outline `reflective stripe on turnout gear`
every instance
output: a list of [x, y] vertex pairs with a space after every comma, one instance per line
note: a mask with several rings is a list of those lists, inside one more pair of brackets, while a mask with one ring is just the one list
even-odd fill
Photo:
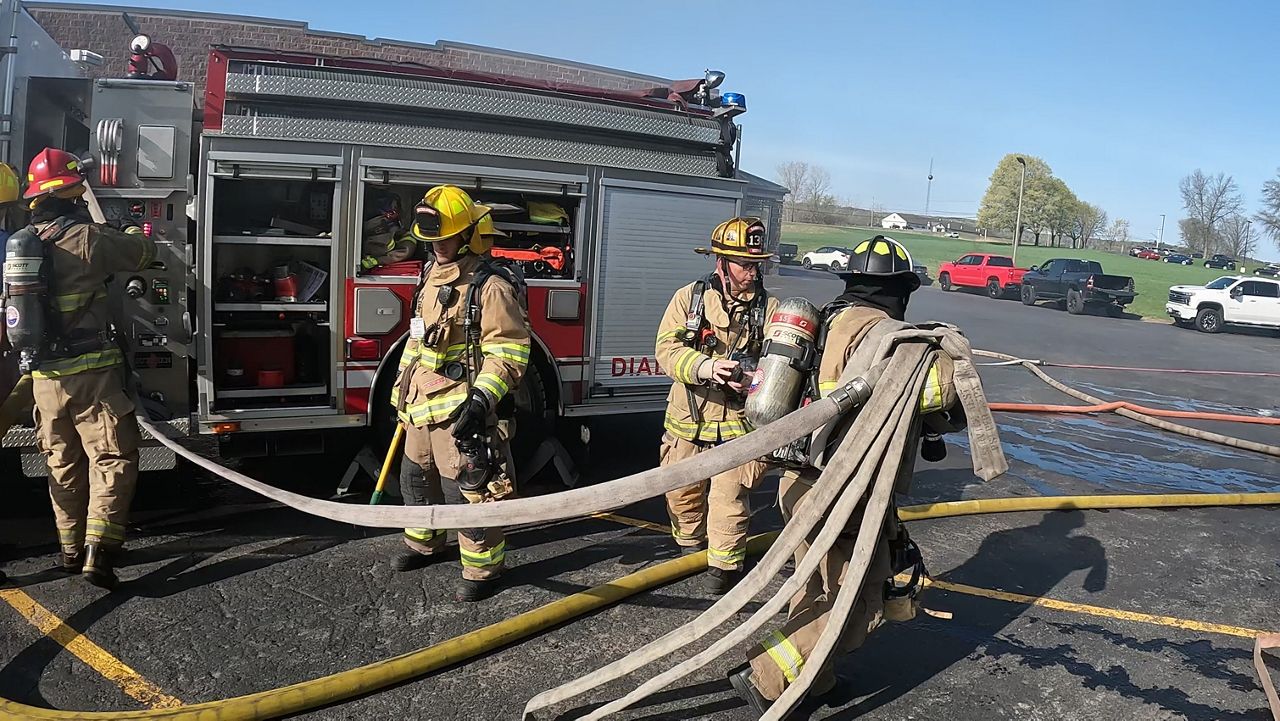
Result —
[[527, 364], [530, 356], [530, 348], [529, 344], [511, 343], [487, 343], [481, 345], [481, 351], [484, 356], [502, 358], [520, 364]]
[[430, 348], [422, 348], [419, 344], [411, 343], [405, 347], [398, 366], [402, 369], [409, 366], [416, 360], [419, 365], [433, 371], [437, 370], [446, 363], [459, 360], [465, 355], [466, 343], [450, 345], [443, 353]]
[[83, 532], [79, 529], [68, 529], [58, 528], [59, 544], [64, 547], [75, 546], [79, 546], [83, 541]]
[[107, 297], [105, 289], [78, 293], [62, 294], [53, 296], [53, 305], [56, 310], [65, 313], [75, 312], [89, 306], [98, 299]]
[[927, 379], [922, 389], [920, 404], [920, 412], [925, 413], [943, 410], [944, 402], [940, 379], [938, 364], [935, 362], [930, 365], [927, 375]]
[[487, 393], [495, 400], [501, 400], [507, 393], [509, 389], [506, 383], [498, 376], [494, 374], [485, 372], [478, 375], [475, 381], [475, 387], [483, 390]]
[[404, 534], [409, 538], [417, 541], [428, 542], [432, 540], [436, 537], [445, 535], [447, 531], [441, 530], [435, 530], [427, 528], [404, 528]]
[[685, 348], [677, 352], [676, 360], [671, 370], [673, 378], [682, 383], [694, 385], [699, 383], [696, 375], [701, 362], [709, 357], [693, 348]]
[[678, 437], [688, 441], [715, 442], [736, 438], [746, 434], [749, 430], [748, 424], [743, 420], [704, 421], [700, 424], [679, 420], [667, 412], [664, 421], [665, 429]]
[[[468, 397], [468, 392], [464, 390], [460, 393], [434, 397], [422, 403], [407, 406], [403, 411], [398, 412], [398, 417], [400, 421], [416, 426], [443, 421], [458, 407], [464, 403]], [[398, 404], [398, 389], [393, 388], [392, 404]]]
[[761, 644], [770, 657], [779, 668], [789, 683], [795, 682], [800, 675], [804, 665], [803, 657], [791, 641], [779, 631], [773, 630], [762, 640]]
[[745, 547], [737, 549], [724, 550], [708, 547], [708, 560], [715, 560], [728, 565], [736, 566], [741, 564], [745, 561], [746, 555], [746, 551]]
[[123, 542], [125, 539], [125, 526], [121, 524], [111, 522], [101, 519], [90, 518], [87, 522], [86, 531], [86, 539], [99, 539], [118, 542]]
[[73, 375], [93, 370], [103, 369], [122, 364], [124, 360], [121, 351], [117, 348], [110, 348], [104, 350], [87, 353], [71, 358], [42, 361], [38, 369], [31, 372], [34, 378], [49, 379]]
[[506, 541], [504, 540], [493, 548], [486, 551], [471, 551], [464, 549], [460, 549], [461, 562], [464, 567], [479, 568], [484, 568], [502, 564], [505, 560]]

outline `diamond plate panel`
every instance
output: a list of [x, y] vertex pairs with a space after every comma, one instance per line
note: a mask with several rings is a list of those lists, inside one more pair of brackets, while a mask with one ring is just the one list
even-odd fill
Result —
[[[176, 467], [176, 455], [171, 451], [161, 446], [146, 446], [139, 449], [139, 471], [144, 472], [170, 470]], [[22, 453], [20, 459], [22, 471], [25, 477], [37, 478], [48, 477], [48, 468], [43, 454], [35, 453]]]
[[410, 108], [477, 114], [624, 132], [713, 145], [719, 143], [720, 131], [717, 121], [689, 116], [674, 116], [635, 108], [506, 90], [444, 83], [410, 78], [355, 74], [293, 67], [256, 65], [248, 68], [254, 72], [227, 73], [227, 92], [232, 94], [277, 96], [402, 106]]
[[[12, 427], [4, 436], [0, 444], [0, 448], [29, 448], [36, 446], [36, 428]], [[186, 419], [176, 419], [157, 423], [160, 427], [169, 429], [174, 435], [188, 436], [190, 422]], [[153, 436], [144, 429], [139, 427], [144, 442], [154, 440]]]
[[222, 131], [224, 135], [400, 147], [524, 158], [653, 171], [693, 176], [716, 177], [716, 162], [710, 154], [700, 155], [602, 145], [578, 141], [535, 137], [495, 132], [336, 119], [255, 115], [224, 117]]

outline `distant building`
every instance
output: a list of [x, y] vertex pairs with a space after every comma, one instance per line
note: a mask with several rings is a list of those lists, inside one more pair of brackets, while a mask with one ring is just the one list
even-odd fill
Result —
[[897, 213], [891, 213], [883, 218], [880, 222], [881, 227], [885, 229], [900, 229], [904, 230], [908, 228], [909, 224], [903, 216]]

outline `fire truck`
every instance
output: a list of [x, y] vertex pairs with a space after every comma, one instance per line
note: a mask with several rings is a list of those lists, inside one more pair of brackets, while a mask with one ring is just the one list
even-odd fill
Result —
[[[735, 154], [745, 97], [718, 90], [722, 72], [648, 91], [614, 92], [422, 66], [235, 47], [212, 47], [203, 98], [194, 98], [193, 83], [158, 72], [129, 79], [83, 80], [89, 153], [95, 161], [89, 184], [108, 222], [138, 222], [161, 249], [153, 267], [110, 283], [121, 333], [151, 417], [165, 419], [172, 433], [215, 436], [225, 457], [331, 453], [380, 443], [394, 423], [389, 398], [423, 263], [415, 258], [370, 262], [370, 246], [384, 245], [427, 188], [444, 182], [462, 187], [479, 202], [494, 205], [499, 238], [494, 253], [525, 270], [533, 340], [532, 361], [516, 395], [519, 454], [544, 448], [553, 428], [583, 440], [591, 417], [659, 410], [670, 384], [653, 355], [656, 324], [675, 289], [710, 270], [707, 261], [692, 252], [720, 221], [741, 213], [746, 183], [735, 176]], [[14, 428], [3, 446], [22, 448], [25, 473], [45, 473], [30, 428]], [[174, 458], [151, 440], [143, 450], [143, 470], [170, 467]]]

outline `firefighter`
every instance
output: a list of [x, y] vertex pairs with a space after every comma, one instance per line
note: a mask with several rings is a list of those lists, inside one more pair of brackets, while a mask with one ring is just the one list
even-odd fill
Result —
[[[658, 328], [655, 353], [659, 365], [674, 380], [668, 396], [659, 464], [670, 465], [749, 432], [744, 416], [744, 397], [761, 350], [763, 326], [778, 303], [766, 293], [761, 280], [762, 263], [769, 257], [765, 241], [765, 228], [759, 219], [738, 217], [722, 223], [712, 232], [710, 249], [698, 248], [696, 252], [715, 256], [713, 273], [675, 291]], [[749, 515], [749, 491], [759, 483], [767, 467], [759, 460], [666, 494], [667, 506], [675, 541], [684, 555], [707, 548], [706, 590], [717, 595], [727, 592], [743, 575]]]
[[[475, 204], [466, 192], [452, 185], [431, 188], [416, 208], [410, 233], [418, 241], [431, 244], [431, 254], [426, 263], [392, 401], [405, 428], [405, 456], [400, 477], [402, 492], [408, 505], [443, 504], [442, 478], [456, 484], [467, 502], [478, 503], [508, 497], [514, 493], [512, 465], [509, 450], [512, 389], [517, 388], [530, 358], [530, 332], [523, 302], [523, 281], [487, 256], [493, 234], [488, 207]], [[454, 598], [460, 601], [478, 601], [492, 594], [505, 563], [506, 543], [502, 529], [462, 529], [458, 534], [462, 573]], [[420, 568], [444, 555], [446, 531], [426, 528], [405, 528], [404, 539], [407, 549], [393, 560], [393, 567], [403, 572]]]
[[61, 550], [61, 570], [82, 574], [91, 584], [109, 589], [116, 585], [115, 561], [125, 538], [125, 525], [137, 478], [139, 434], [134, 404], [126, 388], [125, 362], [109, 318], [106, 285], [113, 274], [139, 271], [152, 264], [156, 244], [134, 227], [125, 233], [93, 222], [83, 201], [85, 182], [78, 159], [61, 150], [46, 147], [30, 163], [25, 199], [30, 201], [32, 230], [44, 241], [50, 291], [46, 321], [47, 349], [32, 374], [37, 423], [37, 444], [49, 463], [49, 485]]
[[[823, 310], [826, 337], [817, 373], [817, 387], [823, 396], [835, 389], [848, 359], [874, 325], [886, 319], [903, 320], [910, 296], [921, 285], [906, 249], [893, 239], [877, 236], [856, 246], [844, 278], [846, 290]], [[807, 585], [792, 599], [786, 624], [772, 631], [748, 652], [749, 664], [730, 674], [732, 685], [758, 715], [763, 715], [769, 706], [800, 673], [823, 630], [851, 557], [863, 515], [856, 512]], [[923, 562], [893, 511], [886, 517], [885, 529], [878, 540], [861, 591], [836, 651], [850, 653], [862, 645], [869, 633], [885, 621], [886, 597], [914, 604], [914, 589], [902, 589], [889, 581], [895, 572]], [[952, 362], [936, 350], [920, 400], [915, 434], [925, 432], [925, 443], [908, 443], [910, 458], [904, 460], [904, 478], [909, 479], [917, 446], [926, 455], [940, 443], [937, 433], [961, 429], [963, 424], [951, 377]], [[779, 501], [785, 518], [789, 519], [818, 476], [816, 468], [784, 471], [779, 487]], [[809, 693], [817, 697], [833, 689], [837, 680], [830, 665], [822, 669]], [[808, 544], [802, 544], [794, 560], [798, 566]]]

